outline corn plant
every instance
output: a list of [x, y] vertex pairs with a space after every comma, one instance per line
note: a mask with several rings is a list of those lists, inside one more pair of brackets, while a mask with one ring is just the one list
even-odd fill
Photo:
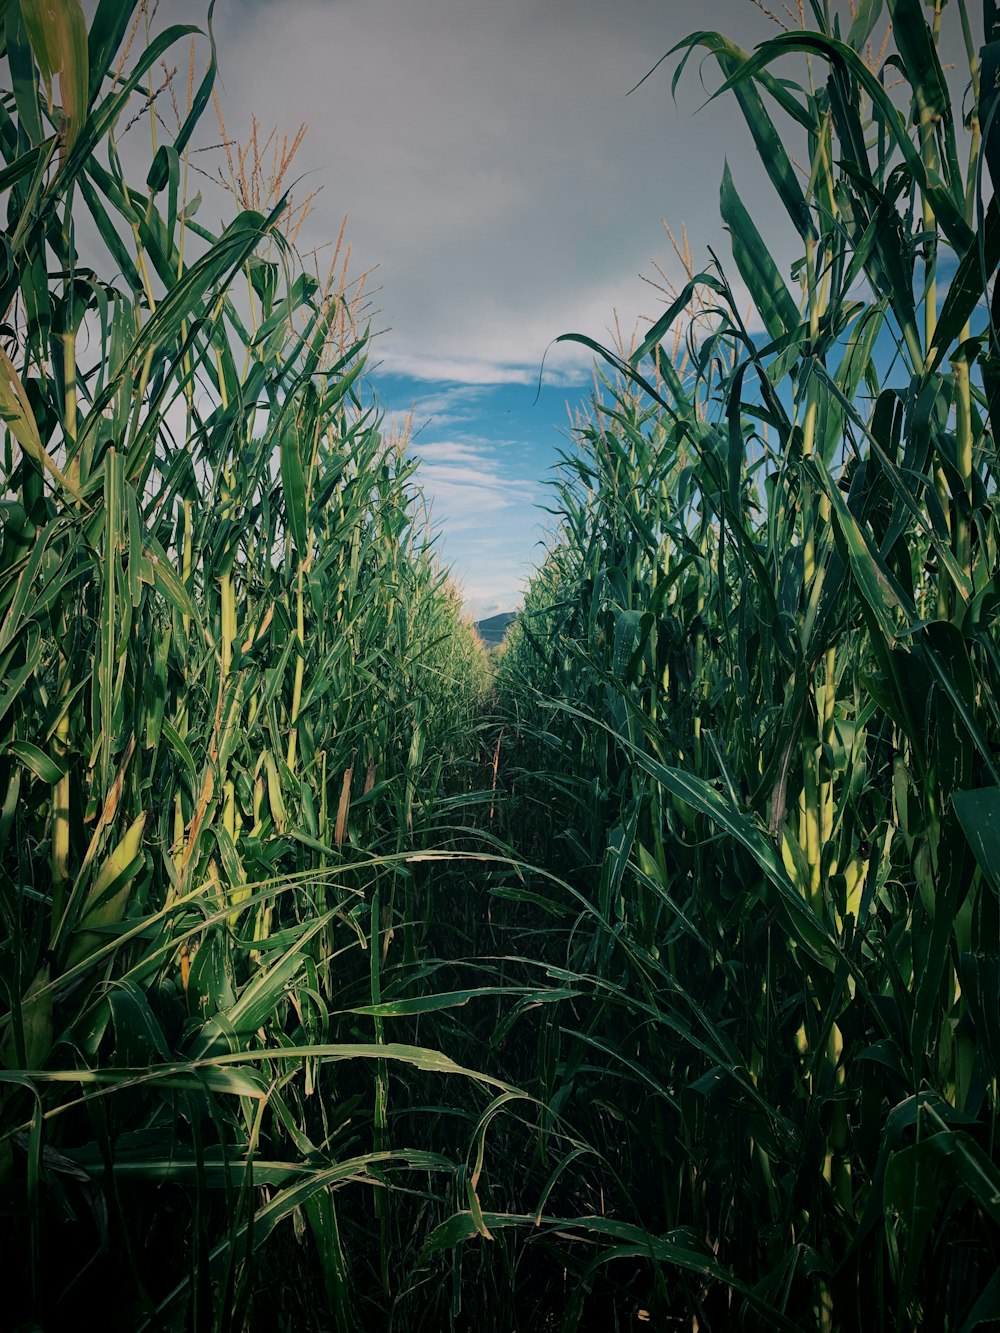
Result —
[[[993, 831], [998, 805], [996, 632], [995, 333], [988, 304], [996, 265], [993, 137], [996, 10], [985, 4], [985, 46], [977, 52], [968, 8], [894, 0], [831, 11], [825, 4], [750, 55], [717, 32], [697, 32], [678, 48], [677, 79], [694, 51], [709, 53], [740, 110], [801, 246], [793, 264], [773, 256], [726, 169], [719, 198], [737, 272], [752, 298], [758, 324], [748, 326], [721, 266], [694, 275], [630, 357], [593, 346], [612, 368], [558, 489], [563, 526], [501, 665], [501, 696], [517, 822], [533, 824], [532, 847], [557, 843], [575, 869], [573, 897], [543, 890], [572, 998], [547, 1009], [548, 1064], [537, 1095], [587, 1115], [576, 1127], [616, 1167], [615, 1214], [645, 1232], [658, 1310], [727, 1328], [739, 1304], [749, 1324], [848, 1329], [867, 1326], [969, 1329], [997, 1318], [996, 1036], [998, 916]], [[947, 22], [968, 54], [967, 121], [953, 104], [938, 46]], [[611, 1282], [634, 1245], [597, 1253], [581, 1276]], [[525, 927], [532, 896], [510, 892], [510, 928]], [[805, 167], [797, 170], [783, 125], [802, 135]], [[685, 367], [665, 340], [687, 322]]]
[[[0, 977], [0, 1162], [8, 1253], [19, 1275], [11, 1317], [61, 1325], [82, 1299], [100, 1303], [115, 1327], [238, 1327], [276, 1315], [297, 1326], [310, 1303], [340, 1328], [363, 1326], [399, 1286], [388, 1195], [406, 1175], [448, 1182], [461, 1167], [455, 1156], [395, 1135], [390, 1068], [457, 1074], [461, 1066], [433, 1048], [390, 1041], [379, 1009], [381, 968], [392, 958], [413, 856], [427, 847], [456, 766], [473, 757], [467, 722], [485, 677], [485, 658], [424, 538], [410, 459], [383, 435], [365, 372], [368, 338], [358, 293], [335, 263], [325, 281], [300, 260], [293, 243], [301, 219], [282, 189], [295, 144], [278, 149], [273, 172], [261, 174], [258, 130], [243, 150], [226, 140], [237, 212], [217, 230], [195, 185], [190, 143], [213, 92], [217, 59], [192, 26], [155, 27], [147, 6], [100, 0], [89, 28], [77, 0], [25, 3], [2, 7], [1, 177], [5, 202], [0, 389], [3, 546], [0, 550], [0, 790]], [[123, 173], [122, 137], [149, 133], [148, 173], [138, 186]], [[154, 82], [160, 61], [188, 51], [187, 93]], [[270, 1268], [305, 1275], [271, 1293]], [[375, 1190], [381, 1226], [359, 1181]]]

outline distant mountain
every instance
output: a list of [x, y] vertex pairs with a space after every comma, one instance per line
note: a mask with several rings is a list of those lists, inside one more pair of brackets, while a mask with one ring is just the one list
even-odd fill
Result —
[[475, 623], [475, 628], [487, 648], [497, 647], [502, 641], [510, 624], [516, 619], [516, 612], [503, 612]]

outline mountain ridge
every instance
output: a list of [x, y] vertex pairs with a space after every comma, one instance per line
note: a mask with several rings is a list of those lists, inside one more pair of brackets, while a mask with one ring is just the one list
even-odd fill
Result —
[[475, 622], [474, 627], [488, 649], [499, 646], [503, 640], [510, 625], [516, 618], [517, 612], [502, 612]]

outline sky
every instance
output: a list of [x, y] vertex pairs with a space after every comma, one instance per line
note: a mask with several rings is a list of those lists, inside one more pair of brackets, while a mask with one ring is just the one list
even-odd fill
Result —
[[[297, 158], [298, 196], [318, 189], [299, 243], [305, 249], [335, 240], [347, 212], [352, 269], [374, 293], [372, 383], [392, 428], [413, 409], [413, 448], [439, 546], [476, 618], [516, 607], [551, 517], [542, 511], [558, 450], [568, 448], [568, 413], [586, 402], [592, 381], [591, 354], [552, 341], [571, 330], [608, 343], [617, 324], [625, 335], [664, 310], [661, 273], [679, 286], [684, 277], [662, 224], [687, 233], [696, 268], [708, 264], [710, 248], [729, 259], [717, 201], [725, 161], [773, 252], [799, 255], [733, 98], [702, 105], [720, 79], [713, 61], [691, 60], [673, 98], [674, 56], [632, 94], [631, 90], [675, 43], [700, 28], [719, 29], [748, 49], [779, 30], [750, 0], [427, 0], [218, 0], [214, 19], [227, 131], [238, 139], [248, 135], [251, 117], [293, 135], [302, 121], [309, 127]], [[204, 17], [196, 0], [170, 0], [170, 19]]]

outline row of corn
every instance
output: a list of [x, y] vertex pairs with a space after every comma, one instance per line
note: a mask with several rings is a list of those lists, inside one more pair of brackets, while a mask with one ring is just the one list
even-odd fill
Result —
[[1000, 29], [992, 0], [981, 17], [963, 2], [894, 0], [774, 12], [785, 29], [751, 55], [717, 32], [697, 32], [675, 53], [678, 77], [697, 55], [718, 67], [718, 88], [749, 131], [796, 247], [772, 253], [729, 168], [719, 194], [733, 260], [694, 273], [638, 346], [604, 351], [605, 380], [566, 457], [558, 493], [562, 523], [501, 664], [499, 684], [515, 821], [575, 892], [538, 882], [506, 896], [509, 929], [524, 930], [541, 894], [550, 910], [546, 956], [563, 993], [546, 1006], [536, 1096], [573, 1111], [575, 1132], [605, 1158], [604, 1205], [646, 1239], [607, 1253], [582, 1274], [687, 1327], [973, 1330], [1000, 1319], [1000, 1161], [997, 1142], [1000, 1059], [1000, 658], [998, 654], [997, 333], [992, 297], [1000, 243], [997, 83]]

